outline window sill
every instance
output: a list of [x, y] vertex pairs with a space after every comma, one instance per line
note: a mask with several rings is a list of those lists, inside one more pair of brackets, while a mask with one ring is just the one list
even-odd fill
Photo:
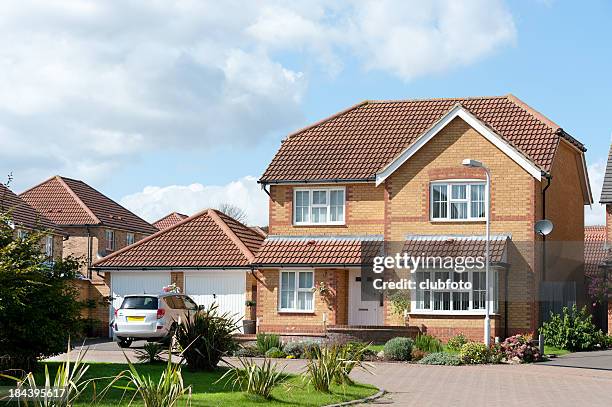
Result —
[[[434, 311], [424, 310], [420, 311], [419, 310], [407, 313], [410, 316], [422, 315], [427, 316], [427, 315], [438, 316], [480, 316], [484, 317], [485, 315], [484, 310], [480, 311], [481, 310], [463, 311]], [[489, 316], [499, 316], [499, 314], [495, 312], [490, 312]]]
[[314, 315], [315, 311], [313, 310], [278, 310], [277, 312], [280, 314], [309, 314]]
[[435, 223], [482, 223], [482, 224], [486, 223], [486, 219], [430, 219], [430, 222]]
[[339, 226], [346, 226], [346, 223], [297, 223], [293, 223], [292, 226], [297, 227], [320, 227]]

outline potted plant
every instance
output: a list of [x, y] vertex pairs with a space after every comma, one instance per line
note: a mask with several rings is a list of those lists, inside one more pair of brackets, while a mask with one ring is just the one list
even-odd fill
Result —
[[256, 327], [255, 312], [256, 302], [252, 300], [248, 300], [245, 302], [245, 306], [250, 309], [250, 315], [251, 319], [243, 319], [243, 334], [256, 334]]

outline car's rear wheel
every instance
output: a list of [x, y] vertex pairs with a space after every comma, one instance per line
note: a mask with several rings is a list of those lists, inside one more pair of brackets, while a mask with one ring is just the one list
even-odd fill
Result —
[[118, 337], [118, 346], [121, 348], [128, 348], [132, 344], [132, 340], [133, 339], [129, 338]]

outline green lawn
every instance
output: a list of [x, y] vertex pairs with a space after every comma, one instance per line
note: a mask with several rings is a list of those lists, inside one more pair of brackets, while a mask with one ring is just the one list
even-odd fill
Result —
[[[258, 400], [242, 392], [232, 390], [231, 385], [226, 386], [222, 383], [215, 383], [223, 374], [226, 370], [220, 369], [214, 372], [190, 372], [184, 367], [183, 374], [185, 385], [192, 385], [192, 406], [258, 406], [262, 405], [281, 406], [319, 406], [362, 398], [375, 394], [378, 390], [372, 386], [357, 384], [345, 387], [339, 386], [333, 386], [331, 394], [325, 394], [314, 391], [311, 387], [304, 384], [300, 376], [288, 375], [287, 380], [277, 386], [272, 393], [272, 400]], [[87, 373], [88, 377], [113, 377], [129, 367], [125, 364], [92, 363]], [[98, 405], [105, 407], [127, 405], [133, 393], [124, 395], [122, 389], [112, 389]], [[158, 378], [166, 364], [136, 364], [139, 373], [149, 374], [153, 377]], [[88, 406], [91, 401], [92, 388], [75, 406]], [[101, 380], [95, 385], [98, 393], [107, 385], [110, 380]], [[54, 374], [58, 365], [54, 363], [49, 363], [50, 374]], [[37, 378], [38, 383], [44, 382], [42, 378]], [[143, 403], [134, 403], [140, 405]]]
[[564, 349], [560, 349], [552, 346], [545, 345], [545, 349], [544, 354], [546, 355], [550, 355], [550, 354], [559, 356], [571, 353], [570, 351]]

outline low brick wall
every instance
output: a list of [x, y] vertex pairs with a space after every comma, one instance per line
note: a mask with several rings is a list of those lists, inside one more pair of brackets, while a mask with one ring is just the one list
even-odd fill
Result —
[[414, 338], [421, 331], [416, 327], [390, 326], [382, 326], [378, 327], [370, 326], [331, 326], [327, 328], [327, 334], [328, 340], [332, 341], [345, 342], [349, 341], [370, 342], [377, 344], [382, 344], [395, 337], [409, 337]]

